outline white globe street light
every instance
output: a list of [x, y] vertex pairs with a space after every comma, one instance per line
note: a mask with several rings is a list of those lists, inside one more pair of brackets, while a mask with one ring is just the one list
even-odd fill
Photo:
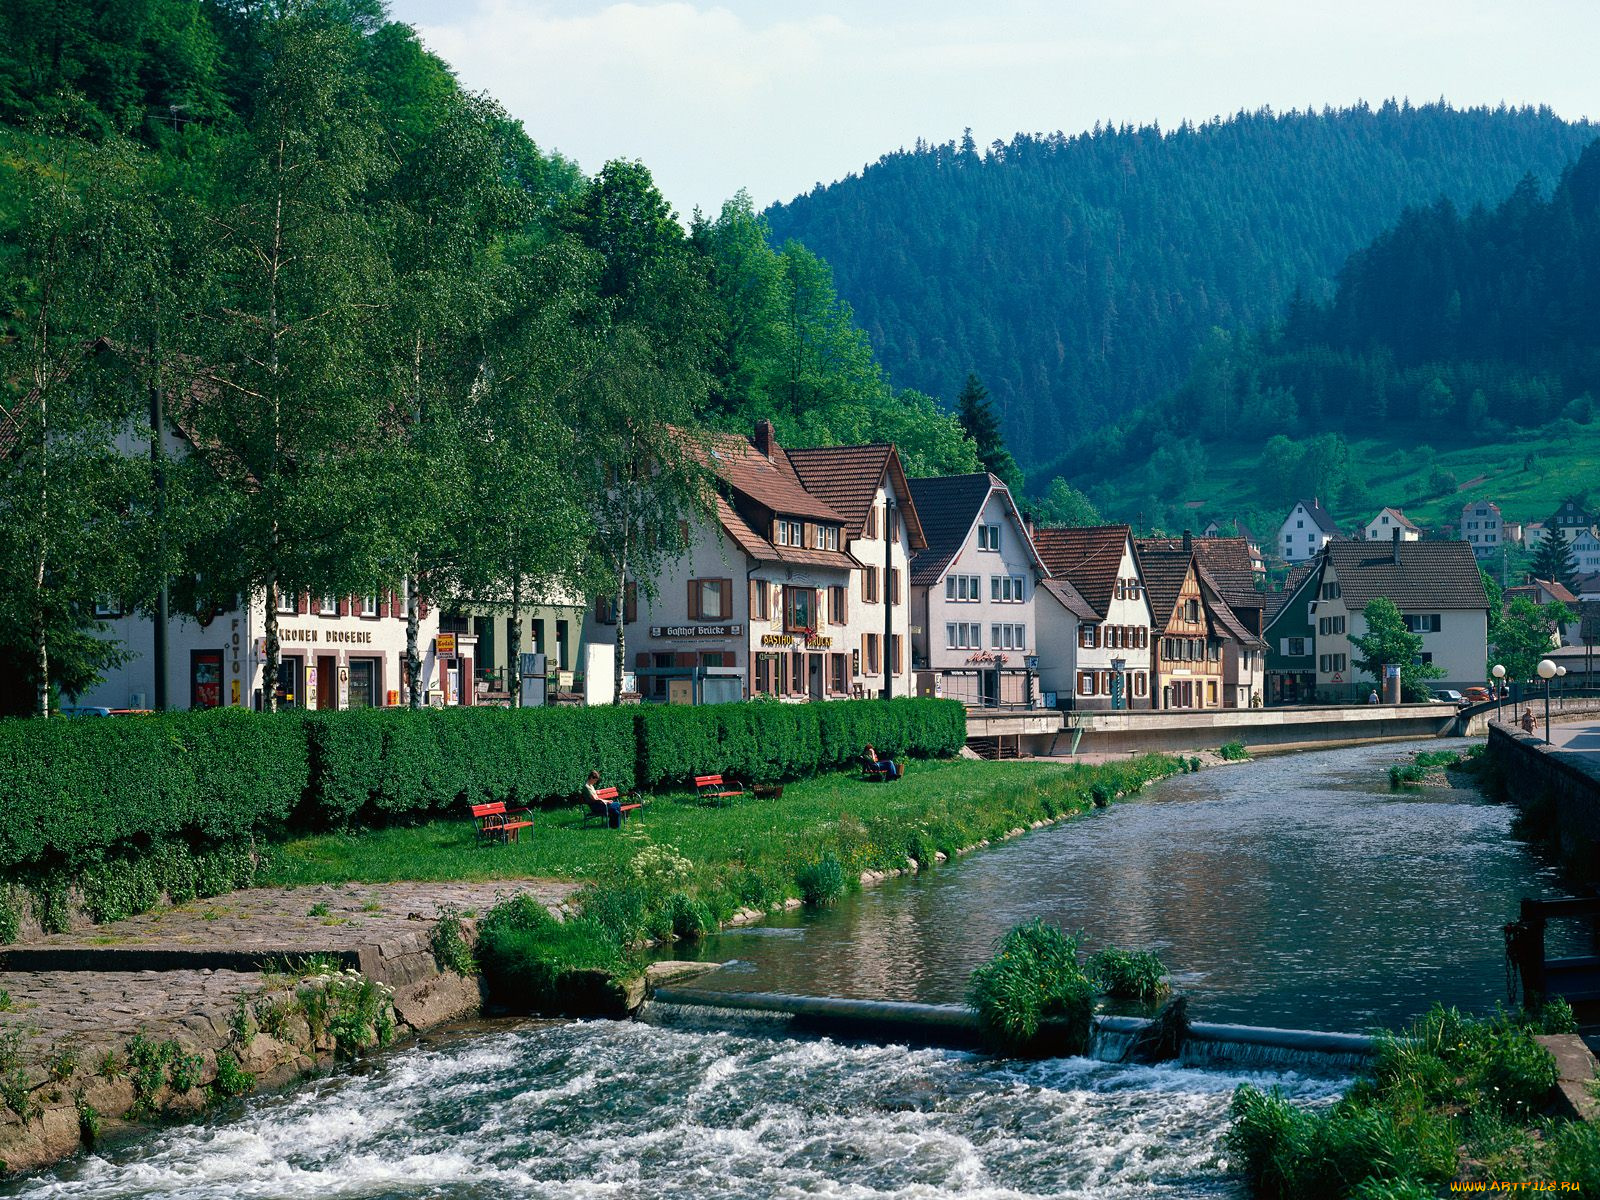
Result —
[[1503, 664], [1496, 663], [1491, 669], [1491, 674], [1495, 681], [1496, 715], [1496, 721], [1500, 722], [1502, 718], [1502, 712], [1503, 682], [1506, 675], [1506, 669]]
[[1547, 745], [1551, 744], [1550, 731], [1550, 680], [1556, 676], [1559, 669], [1553, 661], [1547, 658], [1541, 660], [1537, 666], [1537, 673], [1545, 682], [1545, 741]]
[[[1564, 679], [1568, 673], [1567, 668], [1563, 665], [1558, 665], [1557, 670], [1557, 679]], [[1563, 683], [1560, 698], [1559, 706], [1564, 712], [1565, 694], [1565, 687]]]

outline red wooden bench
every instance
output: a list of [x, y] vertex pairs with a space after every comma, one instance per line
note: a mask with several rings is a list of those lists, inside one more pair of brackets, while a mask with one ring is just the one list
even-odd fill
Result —
[[472, 815], [477, 824], [477, 834], [480, 841], [499, 840], [503, 842], [517, 842], [520, 829], [533, 827], [532, 819], [512, 819], [532, 816], [527, 809], [508, 810], [503, 802], [471, 805]]
[[710, 799], [715, 800], [737, 797], [745, 795], [744, 789], [734, 780], [725, 781], [721, 774], [709, 774], [695, 777], [695, 784], [699, 798], [703, 800]]
[[[618, 787], [610, 787], [597, 790], [598, 800], [586, 798], [588, 812], [584, 819], [585, 825], [590, 818], [596, 818], [606, 822], [609, 818], [608, 803], [619, 799], [620, 795]], [[642, 802], [620, 803], [621, 820], [626, 820], [630, 814], [643, 808]]]

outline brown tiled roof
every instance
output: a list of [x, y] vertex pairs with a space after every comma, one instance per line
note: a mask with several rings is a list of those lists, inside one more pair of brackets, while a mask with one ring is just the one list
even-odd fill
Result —
[[728, 485], [759, 505], [779, 514], [845, 524], [844, 517], [821, 499], [807, 491], [780, 447], [771, 460], [759, 451], [748, 439], [738, 435], [717, 434], [708, 441], [708, 468]]
[[1488, 600], [1471, 546], [1465, 542], [1392, 542], [1384, 544], [1334, 541], [1325, 550], [1338, 578], [1344, 602], [1353, 611], [1361, 611], [1373, 598], [1388, 597], [1401, 609], [1488, 609]]
[[1045, 565], [1027, 534], [1025, 524], [1005, 484], [987, 471], [956, 476], [910, 479], [909, 485], [925, 536], [926, 546], [911, 563], [912, 584], [926, 586], [936, 583], [963, 547], [991, 493], [998, 488], [1006, 499], [1016, 527], [1027, 544], [1037, 567], [1044, 573]]
[[1533, 582], [1544, 589], [1554, 599], [1563, 603], [1577, 603], [1577, 596], [1560, 581], [1543, 580], [1535, 578]]
[[1203, 598], [1207, 608], [1224, 634], [1248, 648], [1255, 649], [1266, 648], [1266, 643], [1248, 629], [1228, 604], [1216, 581], [1204, 567], [1197, 564], [1197, 572]]
[[888, 444], [869, 445], [788, 449], [786, 453], [795, 472], [804, 487], [843, 516], [848, 537], [859, 537], [864, 529], [868, 512], [887, 473], [896, 494], [903, 498], [901, 510], [910, 540], [908, 550], [922, 550], [928, 543], [895, 446]]
[[[1258, 573], [1253, 565], [1255, 560], [1244, 537], [1202, 537], [1191, 539], [1192, 548], [1197, 560], [1208, 572], [1221, 595], [1231, 608], [1266, 608], [1266, 595], [1256, 589], [1255, 583]], [[1149, 538], [1139, 540], [1139, 545], [1165, 550], [1179, 550], [1183, 546], [1180, 538]]]
[[850, 569], [862, 566], [854, 557], [844, 552], [800, 547], [778, 546], [762, 537], [722, 496], [716, 496], [715, 507], [718, 521], [736, 546], [747, 555], [760, 561], [796, 563]]
[[1158, 540], [1142, 539], [1135, 542], [1136, 555], [1151, 608], [1154, 628], [1162, 631], [1170, 623], [1177, 601], [1194, 560], [1193, 552], [1184, 550], [1181, 545], [1175, 549], [1164, 548]]
[[1090, 527], [1039, 529], [1034, 536], [1035, 545], [1052, 576], [1067, 579], [1093, 608], [1097, 617], [1104, 620], [1108, 613], [1125, 548], [1132, 532], [1127, 524]]
[[1312, 559], [1300, 563], [1291, 568], [1281, 591], [1264, 593], [1263, 597], [1267, 604], [1264, 618], [1267, 623], [1273, 620], [1292, 596], [1302, 585], [1308, 577], [1317, 570], [1320, 564], [1320, 559]]
[[1531, 583], [1509, 587], [1503, 590], [1503, 603], [1508, 604], [1512, 600], [1518, 598], [1526, 598], [1538, 603], [1544, 603], [1540, 598], [1541, 592], [1550, 596], [1551, 600], [1572, 604], [1578, 603], [1577, 597], [1564, 585], [1559, 582], [1534, 579]]
[[1100, 616], [1070, 581], [1064, 578], [1051, 577], [1041, 581], [1040, 587], [1054, 598], [1069, 612], [1083, 620], [1096, 622]]

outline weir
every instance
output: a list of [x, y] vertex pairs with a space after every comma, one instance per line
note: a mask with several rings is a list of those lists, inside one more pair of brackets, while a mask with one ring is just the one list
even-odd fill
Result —
[[[663, 987], [657, 988], [638, 1016], [646, 1023], [699, 1030], [725, 1030], [774, 1036], [817, 1035], [852, 1041], [974, 1050], [982, 1043], [977, 1011], [965, 1005], [853, 999], [764, 992], [727, 992], [695, 988]], [[1290, 1070], [1308, 1073], [1346, 1074], [1366, 1067], [1375, 1052], [1375, 1039], [1362, 1035], [1197, 1022], [1190, 1023], [1178, 1062], [1185, 1067]], [[1095, 1017], [1089, 1056], [1102, 1062], [1120, 1062], [1150, 1019], [1104, 1014]]]

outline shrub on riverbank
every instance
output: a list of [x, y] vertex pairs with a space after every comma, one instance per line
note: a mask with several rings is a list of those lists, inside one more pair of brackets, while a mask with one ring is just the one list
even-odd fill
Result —
[[1250, 757], [1245, 744], [1241, 741], [1235, 740], [1222, 745], [1219, 750], [1219, 756], [1225, 761], [1241, 761], [1246, 760]]
[[1535, 1024], [1503, 1014], [1487, 1019], [1467, 1018], [1456, 1010], [1437, 1007], [1399, 1036], [1384, 1035], [1371, 1077], [1361, 1080], [1329, 1110], [1311, 1111], [1245, 1084], [1234, 1095], [1227, 1145], [1233, 1165], [1258, 1197], [1342, 1200], [1346, 1197], [1433, 1195], [1439, 1185], [1454, 1178], [1589, 1180], [1588, 1188], [1600, 1187], [1600, 1138], [1590, 1126], [1540, 1119], [1539, 1113], [1558, 1076], [1553, 1058], [1533, 1040]]
[[500, 903], [484, 915], [479, 927], [478, 958], [495, 1001], [525, 1011], [579, 1015], [611, 1010], [621, 1004], [622, 981], [639, 973], [639, 965], [605, 924], [591, 916], [573, 917], [558, 922], [536, 898], [523, 894]]
[[1154, 1004], [1170, 993], [1166, 967], [1154, 952], [1146, 950], [1126, 951], [1109, 945], [1097, 952], [1090, 960], [1088, 973], [1103, 994], [1114, 998]]
[[1095, 988], [1078, 959], [1078, 937], [1037, 919], [1009, 930], [998, 942], [994, 958], [972, 971], [968, 986], [968, 1002], [977, 1012], [985, 1037], [994, 1048], [1010, 1053], [1085, 1054], [1089, 1044]]

